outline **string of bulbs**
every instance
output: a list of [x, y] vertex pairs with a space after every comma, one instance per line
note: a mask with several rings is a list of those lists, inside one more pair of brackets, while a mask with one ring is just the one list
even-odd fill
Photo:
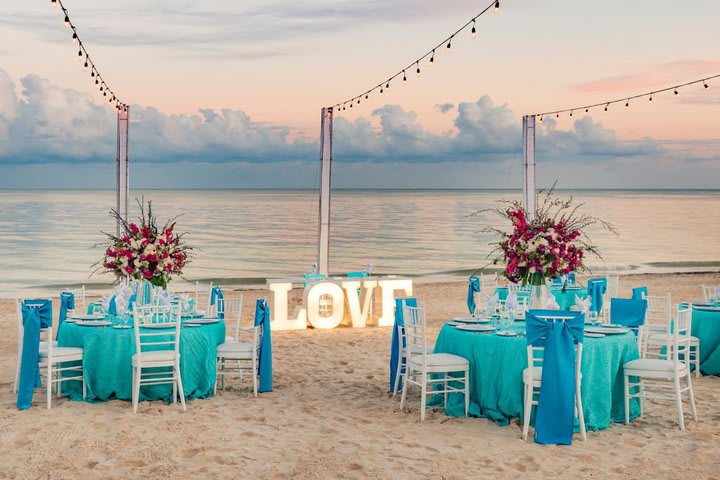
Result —
[[78, 35], [76, 27], [70, 20], [68, 11], [62, 3], [62, 0], [50, 0], [51, 7], [55, 8], [60, 7], [64, 16], [64, 25], [72, 31], [71, 43], [78, 46], [77, 60], [82, 62], [84, 59], [83, 71], [87, 72], [88, 68], [91, 72], [90, 76], [96, 87], [102, 95], [104, 99], [106, 98], [110, 104], [115, 104], [116, 111], [127, 111], [128, 106], [120, 100], [107, 84], [96, 67], [85, 47]]
[[332, 107], [341, 110], [346, 110], [347, 107], [352, 108], [355, 103], [360, 104], [362, 99], [369, 99], [369, 95], [375, 91], [379, 91], [380, 94], [389, 89], [392, 81], [402, 76], [403, 83], [407, 81], [407, 71], [411, 71], [415, 68], [417, 78], [421, 76], [420, 62], [429, 57], [429, 65], [432, 66], [435, 61], [435, 53], [437, 49], [441, 49], [444, 45], [447, 52], [450, 51], [454, 38], [467, 27], [472, 25], [470, 34], [472, 38], [476, 38], [476, 19], [491, 9], [496, 12], [500, 9], [500, 0], [495, 0], [450, 35], [426, 53], [384, 81], [369, 89], [359, 95], [333, 105]]
[[653, 102], [653, 96], [666, 92], [673, 91], [674, 95], [678, 95], [681, 88], [702, 83], [704, 89], [709, 89], [708, 81], [718, 78], [720, 78], [719, 74], [689, 82], [653, 91], [616, 99], [588, 105], [565, 109], [534, 114], [542, 122], [544, 116], [553, 115], [559, 118], [560, 114], [568, 113], [571, 118], [574, 112], [579, 111], [588, 114], [590, 109], [604, 106], [604, 110], [606, 113], [611, 105], [624, 102], [626, 108], [630, 108], [630, 101], [640, 98], [647, 97], [649, 102]]

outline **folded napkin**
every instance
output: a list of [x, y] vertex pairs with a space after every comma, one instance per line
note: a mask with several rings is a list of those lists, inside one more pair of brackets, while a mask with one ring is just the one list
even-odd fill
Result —
[[40, 330], [52, 326], [52, 301], [45, 299], [22, 301], [21, 308], [23, 327], [23, 340], [19, 381], [18, 386], [16, 405], [18, 409], [25, 410], [30, 408], [35, 388], [41, 386], [39, 362]]
[[[529, 310], [526, 314], [526, 325], [527, 345], [544, 346], [542, 375], [539, 400], [535, 420], [535, 442], [542, 444], [571, 444], [574, 426], [575, 382], [575, 362], [574, 343], [583, 343], [583, 315], [579, 312], [562, 312], [543, 310]], [[563, 320], [551, 318], [559, 315], [570, 318]]]
[[574, 272], [566, 275], [566, 283], [569, 285], [575, 285], [576, 281], [576, 275]]
[[589, 297], [583, 298], [576, 294], [575, 297], [575, 304], [578, 309], [586, 315], [587, 315], [590, 309], [592, 303], [590, 298]]
[[644, 296], [648, 296], [648, 287], [646, 286], [643, 286], [639, 287], [633, 288], [632, 293], [632, 299], [635, 300], [642, 300]]
[[257, 299], [254, 322], [254, 326], [262, 325], [262, 337], [259, 349], [258, 374], [259, 378], [258, 392], [268, 392], [272, 391], [273, 380], [272, 367], [272, 348], [270, 318], [270, 309], [265, 299]]
[[[397, 298], [395, 301], [395, 309], [394, 322], [391, 339], [390, 372], [390, 390], [392, 390], [394, 386], [398, 363], [400, 359], [401, 339], [398, 333], [398, 326], [404, 327], [403, 310], [404, 306], [417, 307], [417, 302], [416, 298], [409, 297], [411, 298]], [[400, 390], [402, 387], [402, 377], [397, 385]], [[404, 337], [402, 340], [402, 347], [403, 349], [406, 345]]]
[[480, 281], [479, 277], [475, 276], [469, 276], [467, 296], [466, 302], [470, 313], [472, 316], [475, 312], [476, 307], [475, 296], [474, 294], [480, 292]]
[[58, 322], [58, 329], [65, 321], [67, 317], [67, 310], [75, 310], [75, 298], [74, 293], [70, 292], [61, 292], [60, 297], [60, 308]]
[[157, 294], [157, 299], [158, 305], [164, 306], [168, 306], [171, 305], [173, 297], [172, 297], [168, 291], [163, 289]]
[[554, 295], [550, 294], [549, 293], [548, 298], [545, 307], [546, 310], [560, 310], [560, 307]]

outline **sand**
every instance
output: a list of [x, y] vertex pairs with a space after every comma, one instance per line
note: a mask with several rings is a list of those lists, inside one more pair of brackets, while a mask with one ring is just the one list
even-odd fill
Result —
[[[587, 443], [577, 439], [571, 447], [545, 446], [522, 442], [518, 423], [502, 428], [485, 419], [457, 419], [444, 416], [440, 410], [429, 410], [427, 421], [419, 423], [419, 395], [414, 389], [405, 412], [399, 410], [399, 398], [388, 397], [388, 360], [391, 328], [339, 329], [329, 331], [273, 332], [275, 391], [252, 398], [250, 384], [230, 379], [231, 388], [213, 398], [189, 401], [187, 412], [162, 402], [142, 403], [138, 414], [133, 414], [130, 402], [121, 401], [93, 404], [55, 399], [51, 411], [45, 409], [41, 390], [29, 411], [17, 411], [11, 390], [16, 358], [16, 338], [12, 300], [0, 300], [0, 325], [5, 333], [0, 340], [0, 478], [32, 479], [47, 478], [119, 479], [138, 478], [300, 478], [588, 478], [717, 478], [720, 473], [720, 377], [694, 379], [700, 422], [687, 421], [687, 432], [680, 432], [675, 423], [675, 410], [671, 404], [653, 404], [645, 419], [590, 434]], [[681, 274], [673, 275], [633, 275], [621, 277], [621, 294], [627, 294], [632, 286], [648, 285], [652, 293], [672, 292], [674, 301], [698, 299], [701, 283], [720, 284], [720, 274]], [[445, 319], [464, 313], [465, 282], [419, 284], [415, 295], [426, 303], [429, 324], [434, 336]], [[246, 306], [266, 291], [244, 291]], [[251, 311], [246, 307], [245, 318], [249, 322]]]

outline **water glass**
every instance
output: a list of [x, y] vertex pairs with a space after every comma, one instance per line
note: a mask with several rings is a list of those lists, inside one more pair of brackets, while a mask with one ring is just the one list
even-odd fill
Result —
[[598, 312], [596, 311], [591, 311], [589, 312], [590, 324], [593, 326], [597, 325], [598, 321]]

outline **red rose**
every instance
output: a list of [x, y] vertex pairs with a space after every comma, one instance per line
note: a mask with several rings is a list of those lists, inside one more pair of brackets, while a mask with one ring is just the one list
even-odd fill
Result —
[[143, 275], [145, 277], [143, 278], [149, 279], [153, 277], [153, 273], [149, 270], [146, 270]]

